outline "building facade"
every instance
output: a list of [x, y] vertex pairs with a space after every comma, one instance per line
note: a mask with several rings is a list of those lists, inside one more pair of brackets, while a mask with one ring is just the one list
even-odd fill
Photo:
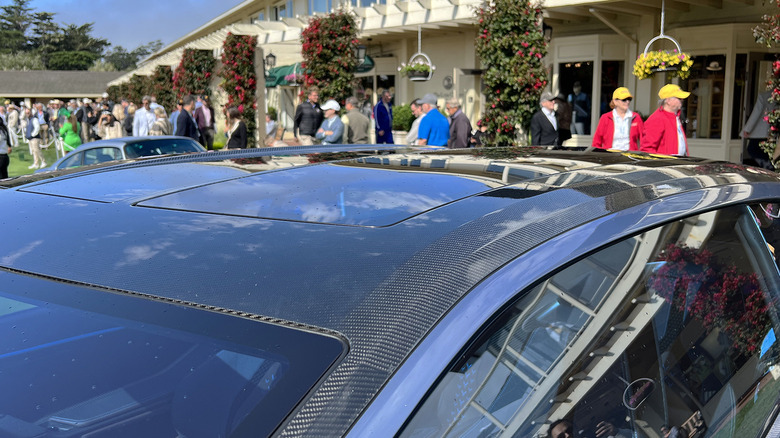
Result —
[[[600, 115], [607, 110], [612, 91], [619, 86], [627, 86], [635, 96], [632, 108], [647, 117], [658, 107], [657, 91], [667, 82], [664, 73], [643, 81], [632, 75], [634, 60], [647, 49], [651, 50], [675, 48], [669, 39], [661, 38], [648, 47], [648, 42], [660, 34], [674, 38], [695, 60], [690, 79], [674, 81], [693, 94], [684, 104], [683, 115], [691, 155], [739, 162], [744, 151], [740, 133], [759, 92], [763, 90], [775, 51], [755, 43], [752, 30], [771, 9], [759, 0], [547, 0], [543, 5], [545, 24], [553, 30], [545, 63], [550, 74], [550, 92], [567, 96], [577, 94], [586, 107], [581, 131], [565, 144], [571, 146], [589, 145]], [[473, 10], [482, 2], [475, 0], [348, 0], [344, 5], [353, 10], [358, 18], [360, 40], [373, 64], [370, 70], [357, 74], [359, 84], [354, 93], [365, 93], [375, 103], [379, 89], [392, 89], [395, 104], [405, 104], [427, 93], [437, 94], [441, 105], [449, 97], [457, 97], [473, 124], [479, 119], [483, 105], [481, 71], [489, 66], [481, 65], [475, 51], [476, 28]], [[227, 32], [258, 35], [258, 60], [270, 52], [277, 56], [277, 66], [292, 66], [301, 61], [300, 34], [312, 15], [326, 13], [343, 4], [336, 0], [247, 0], [147, 58], [138, 69], [119, 78], [111, 84], [127, 81], [134, 74], [151, 74], [157, 65], [177, 66], [184, 48], [211, 50], [218, 57]], [[292, 130], [292, 114], [301, 93], [298, 87], [278, 84], [258, 95], [258, 112], [261, 121], [267, 104], [279, 109], [280, 125]], [[430, 80], [413, 82], [399, 74], [398, 67], [420, 51], [425, 52], [437, 69]], [[219, 93], [216, 79], [211, 89]]]

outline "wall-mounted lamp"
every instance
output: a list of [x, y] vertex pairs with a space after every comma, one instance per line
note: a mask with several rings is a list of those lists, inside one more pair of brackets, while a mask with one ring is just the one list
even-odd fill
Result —
[[541, 23], [543, 24], [543, 34], [544, 40], [549, 44], [552, 38], [553, 28], [545, 23]]
[[264, 61], [263, 61], [266, 74], [270, 71], [270, 69], [274, 68], [276, 64], [276, 57], [273, 53], [269, 53], [266, 57], [265, 55]]
[[357, 45], [353, 50], [353, 55], [356, 61], [358, 67], [364, 63], [366, 54], [366, 46], [362, 45]]

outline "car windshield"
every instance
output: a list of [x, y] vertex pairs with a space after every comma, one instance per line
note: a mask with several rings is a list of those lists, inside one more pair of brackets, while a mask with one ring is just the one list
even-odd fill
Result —
[[212, 436], [245, 435], [245, 429], [261, 437], [271, 434], [344, 351], [344, 344], [336, 338], [241, 317], [138, 297], [61, 284], [0, 271], [0, 284], [6, 285], [0, 293], [0, 322], [7, 333], [0, 341], [0, 388], [15, 397], [6, 397], [0, 403], [0, 430], [15, 431], [13, 436], [87, 436], [103, 437]]
[[158, 139], [147, 139], [128, 143], [124, 147], [125, 154], [127, 158], [135, 158], [147, 156], [153, 156], [169, 154], [175, 154], [199, 152], [204, 151], [203, 147], [193, 140], [181, 138], [162, 138]]

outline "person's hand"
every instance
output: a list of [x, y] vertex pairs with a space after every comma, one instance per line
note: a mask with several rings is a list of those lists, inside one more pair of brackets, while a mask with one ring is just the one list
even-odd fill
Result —
[[611, 423], [604, 421], [597, 424], [596, 433], [596, 437], [615, 437], [616, 428]]
[[748, 136], [749, 138], [750, 133], [749, 131], [743, 131], [743, 137], [747, 138]]
[[381, 131], [378, 131], [378, 134], [381, 136], [383, 136], [385, 132], [383, 130], [379, 130]]

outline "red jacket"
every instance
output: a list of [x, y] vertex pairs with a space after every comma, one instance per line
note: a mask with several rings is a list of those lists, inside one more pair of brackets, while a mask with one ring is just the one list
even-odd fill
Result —
[[[645, 123], [640, 151], [670, 155], [679, 155], [678, 145], [677, 120], [680, 113], [673, 113], [666, 111], [661, 107], [650, 116]], [[687, 139], [685, 139], [684, 156], [688, 155]]]
[[[592, 146], [597, 148], [608, 149], [612, 148], [614, 131], [614, 124], [613, 111], [609, 111], [601, 116], [600, 120], [593, 138]], [[643, 127], [643, 123], [641, 118], [638, 113], [633, 112], [629, 134], [629, 150], [634, 151], [639, 151], [639, 143], [642, 139]]]

